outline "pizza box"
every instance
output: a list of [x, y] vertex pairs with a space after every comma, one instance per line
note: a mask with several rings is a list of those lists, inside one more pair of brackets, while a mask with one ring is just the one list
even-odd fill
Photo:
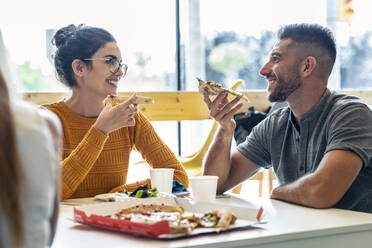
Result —
[[[145, 198], [130, 198], [116, 202], [105, 202], [79, 206], [74, 208], [74, 216], [73, 220], [78, 223], [116, 231], [126, 233], [153, 238], [162, 239], [169, 239], [188, 236], [193, 236], [205, 233], [213, 233], [242, 228], [247, 228], [260, 222], [263, 210], [262, 208], [256, 208], [252, 206], [243, 207], [233, 206], [227, 206], [224, 204], [214, 202], [212, 203], [196, 202], [196, 203], [187, 199], [168, 196], [163, 197]], [[231, 225], [227, 229], [217, 228], [197, 228], [193, 230], [188, 234], [170, 234], [170, 229], [167, 221], [166, 220], [158, 222], [154, 224], [137, 223], [126, 220], [121, 220], [110, 218], [109, 216], [118, 212], [123, 209], [138, 205], [140, 204], [156, 204], [175, 205], [182, 206], [186, 213], [201, 213], [203, 214], [216, 209], [220, 209], [224, 207], [229, 207], [233, 213], [237, 218], [235, 224]]]

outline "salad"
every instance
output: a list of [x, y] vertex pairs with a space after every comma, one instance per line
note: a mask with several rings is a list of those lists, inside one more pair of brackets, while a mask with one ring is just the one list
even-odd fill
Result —
[[140, 186], [132, 192], [130, 192], [132, 193], [122, 192], [127, 194], [131, 197], [142, 198], [155, 197], [157, 196], [159, 192], [158, 192], [157, 188], [155, 188], [149, 189], [148, 184], [146, 184], [141, 186]]

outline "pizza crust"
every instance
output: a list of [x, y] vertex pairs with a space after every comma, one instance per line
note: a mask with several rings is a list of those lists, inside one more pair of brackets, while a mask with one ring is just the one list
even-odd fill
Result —
[[[112, 104], [112, 106], [115, 106], [123, 102], [127, 101], [130, 97], [131, 96], [108, 96], [105, 100], [105, 105], [107, 105], [110, 100]], [[150, 104], [154, 102], [152, 98], [150, 97], [141, 96], [137, 95], [135, 98], [135, 104]]]

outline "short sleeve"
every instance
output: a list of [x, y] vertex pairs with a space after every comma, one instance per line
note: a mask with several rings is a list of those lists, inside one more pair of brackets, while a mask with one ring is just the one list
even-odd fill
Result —
[[269, 150], [270, 138], [269, 126], [271, 117], [268, 117], [253, 128], [249, 136], [247, 136], [246, 140], [237, 146], [237, 150], [241, 153], [247, 158], [252, 161], [259, 166], [266, 168], [271, 168], [271, 158]]
[[337, 112], [332, 119], [328, 133], [328, 144], [325, 153], [334, 150], [347, 150], [355, 153], [363, 160], [363, 167], [367, 166], [371, 163], [372, 145], [372, 113], [368, 106], [363, 104], [356, 105], [350, 105]]

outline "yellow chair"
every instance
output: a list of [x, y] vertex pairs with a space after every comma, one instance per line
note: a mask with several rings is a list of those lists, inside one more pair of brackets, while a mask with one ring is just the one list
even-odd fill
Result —
[[189, 176], [197, 176], [202, 174], [202, 165], [204, 157], [212, 141], [218, 127], [218, 123], [214, 120], [210, 131], [204, 143], [200, 149], [195, 153], [189, 156], [181, 157], [179, 157], [180, 162], [182, 163], [187, 172], [188, 172]]
[[[196, 152], [190, 155], [186, 156], [179, 156], [178, 158], [184, 167], [186, 171], [189, 176], [198, 176], [202, 174], [202, 165], [204, 157], [213, 139], [215, 134], [218, 127], [218, 123], [214, 120], [213, 123], [209, 133], [201, 148]], [[138, 162], [134, 163], [137, 165], [143, 164], [147, 164], [147, 162], [143, 160]]]
[[[267, 182], [268, 192], [270, 194], [273, 188], [273, 182], [276, 178], [275, 174], [272, 169], [272, 168], [265, 170], [263, 170], [258, 172], [247, 180], [258, 180], [259, 184], [259, 189], [258, 196], [260, 197], [262, 196], [263, 188], [263, 182], [265, 181]], [[232, 189], [232, 193], [240, 194], [241, 192], [242, 184], [239, 184], [239, 185]]]
[[[209, 148], [211, 144], [218, 127], [218, 123], [214, 120], [210, 131], [203, 145], [202, 146], [198, 151], [191, 155], [182, 157], [179, 157], [179, 159], [190, 176], [197, 176], [202, 174], [202, 165], [204, 157]], [[239, 80], [229, 89], [233, 90], [237, 90], [236, 89], [239, 85], [244, 84], [244, 82], [240, 80]]]

